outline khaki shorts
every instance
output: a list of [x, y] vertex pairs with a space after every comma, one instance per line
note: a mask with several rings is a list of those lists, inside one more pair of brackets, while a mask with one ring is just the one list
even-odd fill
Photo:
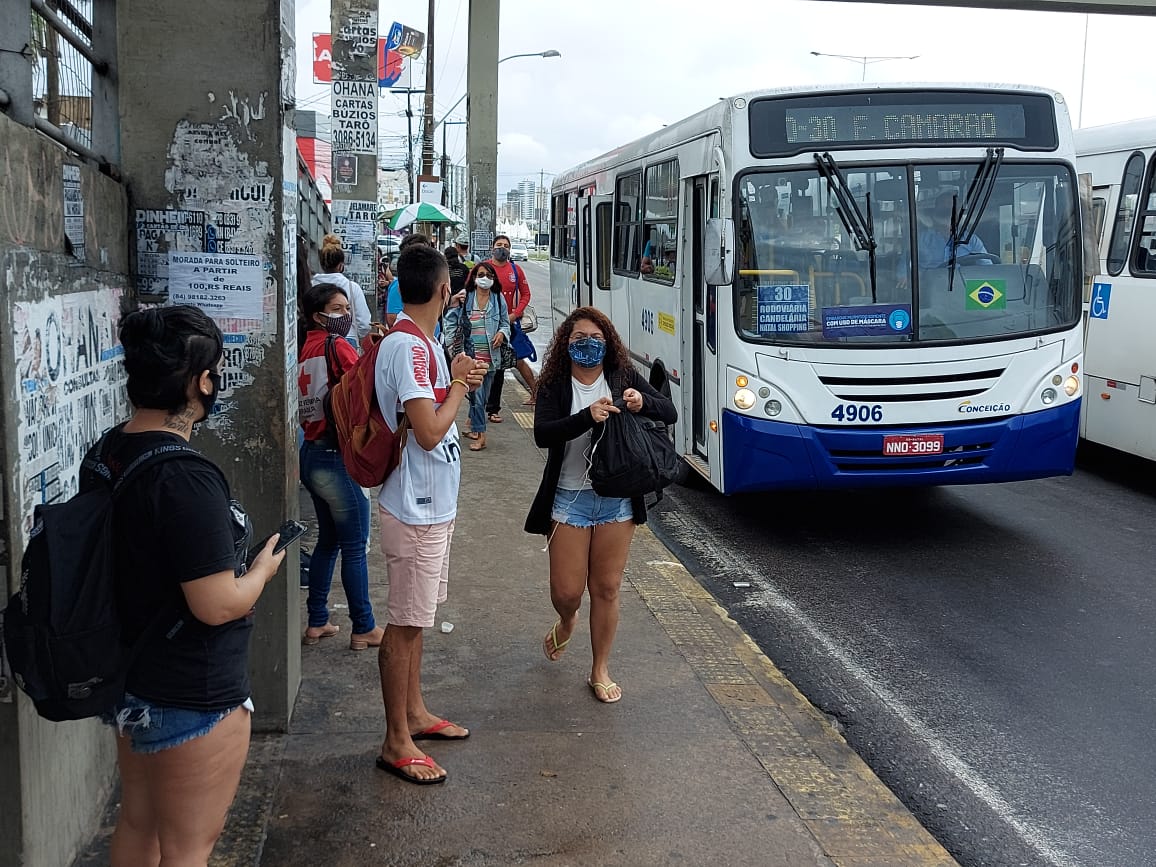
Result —
[[387, 566], [389, 581], [387, 623], [398, 626], [429, 627], [434, 626], [437, 605], [446, 601], [448, 592], [449, 553], [455, 521], [429, 525], [407, 525], [384, 509], [379, 509], [381, 522], [381, 543]]

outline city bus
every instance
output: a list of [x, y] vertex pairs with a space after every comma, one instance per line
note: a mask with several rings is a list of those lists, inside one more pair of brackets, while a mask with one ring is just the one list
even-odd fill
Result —
[[1086, 354], [1085, 365], [1087, 394], [1081, 421], [1081, 434], [1086, 440], [1156, 461], [1156, 344], [1149, 330], [1156, 317], [1156, 117], [1075, 131], [1078, 171], [1091, 174], [1093, 188], [1094, 232], [1099, 251], [1096, 275], [1087, 298]]
[[1082, 394], [1082, 230], [1072, 131], [1065, 101], [1054, 91], [1025, 86], [864, 84], [844, 87], [791, 87], [741, 94], [556, 176], [551, 192], [551, 309], [556, 323], [581, 304], [606, 312], [627, 343], [634, 362], [681, 410], [672, 436], [689, 463], [722, 492], [998, 482], [1072, 473]]

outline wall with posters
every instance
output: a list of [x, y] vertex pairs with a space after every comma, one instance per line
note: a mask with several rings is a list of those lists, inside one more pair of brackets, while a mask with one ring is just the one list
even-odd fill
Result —
[[[106, 427], [128, 415], [116, 330], [124, 301], [129, 297], [127, 196], [122, 186], [73, 158], [45, 138], [0, 114], [0, 307], [0, 469], [4, 530], [0, 537], [0, 562], [5, 568], [4, 601], [19, 582], [19, 564], [36, 505], [66, 500], [76, 489], [78, 467], [86, 450]], [[110, 771], [116, 752], [107, 731], [96, 722], [55, 725], [43, 723], [28, 704], [0, 679], [0, 778], [7, 782], [0, 790], [0, 864], [67, 865], [100, 816], [113, 781]]]

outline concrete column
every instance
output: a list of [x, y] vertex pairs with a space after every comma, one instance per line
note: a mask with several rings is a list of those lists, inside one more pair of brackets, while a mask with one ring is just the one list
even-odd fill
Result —
[[94, 72], [92, 76], [92, 150], [114, 165], [118, 165], [120, 158], [120, 127], [118, 90], [119, 84], [119, 72], [116, 37], [117, 33], [116, 9], [118, 0], [94, 0], [92, 17], [93, 25], [92, 48], [97, 55], [109, 65], [104, 74]]
[[[141, 303], [175, 303], [190, 294], [192, 266], [209, 255], [237, 270], [237, 277], [203, 293], [197, 303], [213, 316], [226, 334], [225, 367], [217, 412], [194, 433], [193, 442], [223, 467], [235, 496], [246, 508], [258, 534], [272, 533], [284, 519], [297, 516], [298, 491], [295, 290], [292, 268], [296, 202], [296, 161], [292, 153], [291, 85], [283, 80], [282, 69], [292, 70], [292, 46], [285, 32], [293, 18], [293, 3], [268, 0], [239, 4], [229, 0], [204, 0], [185, 4], [157, 3], [152, 0], [120, 0], [118, 8], [122, 126], [122, 171], [132, 199], [135, 283]], [[300, 680], [298, 558], [294, 545], [282, 571], [265, 590], [257, 606], [251, 662], [256, 731], [286, 730]]]
[[31, 13], [28, 3], [6, 2], [0, 4], [0, 86], [10, 101], [5, 105], [0, 105], [0, 110], [19, 123], [29, 126], [34, 125], [34, 115], [32, 99], [33, 66], [22, 53], [31, 41]]
[[377, 107], [379, 99], [377, 54], [378, 26], [378, 0], [333, 0], [331, 7], [332, 51], [333, 182], [332, 219], [334, 233], [341, 237], [346, 254], [345, 275], [360, 284], [372, 311], [375, 307], [376, 278], [374, 248], [376, 235], [375, 220], [377, 209]]
[[470, 0], [469, 29], [469, 52], [467, 78], [467, 161], [469, 176], [469, 188], [467, 206], [471, 238], [471, 251], [476, 256], [488, 256], [496, 228], [497, 177], [497, 131], [499, 24], [500, 0]]

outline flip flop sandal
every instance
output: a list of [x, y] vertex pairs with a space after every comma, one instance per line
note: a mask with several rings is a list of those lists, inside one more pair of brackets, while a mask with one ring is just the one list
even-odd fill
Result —
[[[597, 700], [603, 703], [615, 703], [621, 700], [622, 696], [621, 690], [616, 683], [612, 682], [607, 683], [597, 682], [588, 679], [587, 683], [593, 692]], [[610, 698], [610, 690], [619, 688], [619, 692], [618, 697]], [[598, 694], [600, 689], [604, 695]]]
[[[554, 623], [554, 624], [543, 640], [543, 648], [547, 659], [553, 662], [557, 661], [560, 657], [573, 636], [560, 643], [558, 641], [556, 635], [556, 629], [561, 623], [560, 619]], [[553, 651], [550, 650], [553, 645]]]
[[466, 438], [472, 440], [476, 440], [480, 435], [479, 433], [472, 431], [467, 431], [462, 435]]
[[411, 740], [463, 740], [469, 738], [469, 731], [467, 730], [465, 735], [456, 735], [446, 734], [443, 730], [456, 724], [447, 719], [443, 719], [427, 728], [411, 735]]
[[435, 770], [435, 765], [432, 759], [428, 756], [417, 758], [413, 757], [400, 759], [395, 762], [390, 762], [379, 755], [376, 760], [376, 767], [408, 782], [419, 785], [431, 785], [445, 783], [447, 775], [427, 779], [416, 777], [405, 772], [404, 768], [414, 766], [423, 766]]
[[495, 424], [499, 424], [503, 422], [501, 415], [497, 413], [492, 413], [488, 415], [488, 422]]

